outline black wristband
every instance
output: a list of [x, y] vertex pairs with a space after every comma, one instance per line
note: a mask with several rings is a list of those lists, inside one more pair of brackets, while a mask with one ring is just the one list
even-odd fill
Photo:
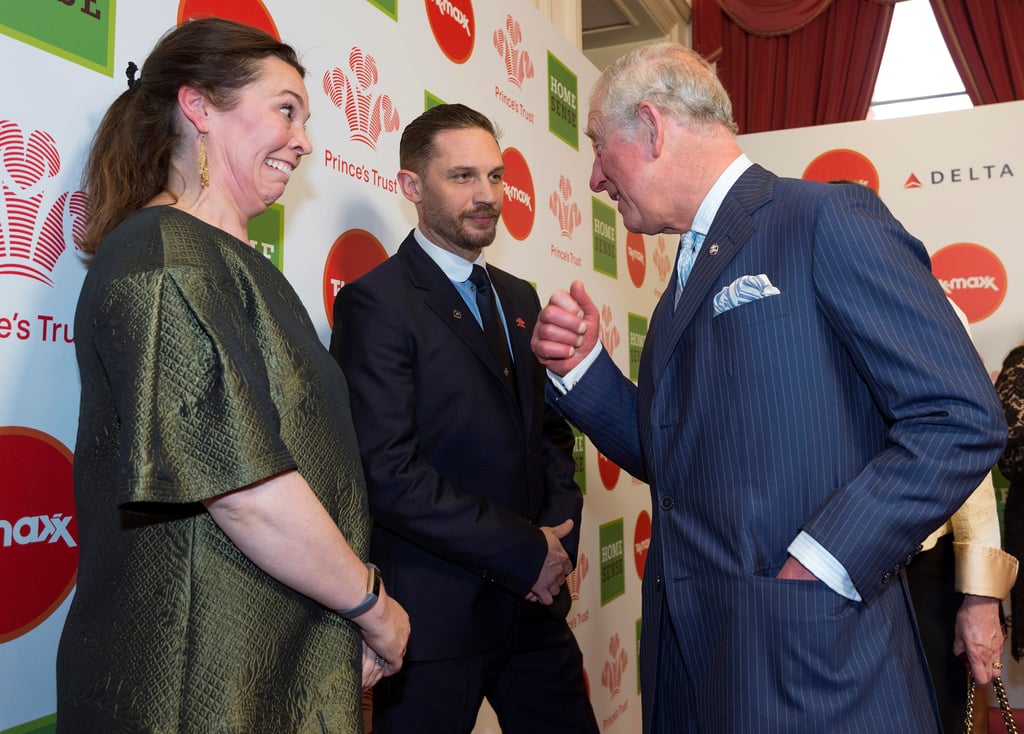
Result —
[[337, 613], [344, 618], [349, 619], [360, 616], [370, 610], [379, 600], [382, 577], [379, 568], [370, 562], [365, 564], [368, 571], [367, 592], [363, 600], [355, 606], [348, 609], [338, 611]]

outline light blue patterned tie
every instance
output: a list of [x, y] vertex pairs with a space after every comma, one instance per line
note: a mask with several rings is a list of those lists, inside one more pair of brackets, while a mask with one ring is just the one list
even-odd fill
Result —
[[677, 305], [683, 288], [687, 281], [696, 258], [704, 239], [704, 234], [691, 230], [681, 235], [679, 253], [676, 270], [677, 284], [674, 306]]

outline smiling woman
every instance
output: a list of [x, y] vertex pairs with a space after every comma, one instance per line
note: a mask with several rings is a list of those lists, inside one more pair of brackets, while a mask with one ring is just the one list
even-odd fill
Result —
[[58, 732], [362, 731], [360, 690], [401, 669], [409, 620], [366, 562], [369, 527], [366, 496], [344, 377], [320, 341], [297, 294], [274, 266], [246, 243], [247, 221], [281, 196], [300, 159], [311, 151], [302, 125], [309, 116], [304, 72], [293, 49], [258, 30], [217, 19], [188, 21], [161, 39], [140, 70], [130, 66], [128, 87], [104, 115], [84, 175], [93, 207], [86, 244], [93, 257], [77, 306], [75, 346], [83, 386], [73, 478], [81, 550], [78, 583], [57, 653]]

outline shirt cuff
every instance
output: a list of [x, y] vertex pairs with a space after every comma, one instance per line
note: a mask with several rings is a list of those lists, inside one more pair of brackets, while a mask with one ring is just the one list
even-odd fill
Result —
[[591, 365], [595, 362], [603, 349], [602, 343], [598, 340], [593, 350], [577, 365], [563, 376], [558, 375], [547, 369], [548, 377], [555, 389], [562, 395], [566, 395], [582, 378]]
[[802, 530], [786, 550], [813, 574], [835, 592], [847, 598], [858, 602], [862, 599], [845, 568], [840, 564], [838, 560], [813, 538]]
[[1018, 560], [1011, 555], [997, 548], [954, 542], [954, 547], [956, 590], [962, 593], [993, 598], [1002, 600], [1007, 596], [1016, 579], [1018, 568]]

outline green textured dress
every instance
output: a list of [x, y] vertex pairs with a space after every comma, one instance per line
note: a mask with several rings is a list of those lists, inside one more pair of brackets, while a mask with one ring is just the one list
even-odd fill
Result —
[[320, 342], [304, 307], [287, 281], [263, 256], [235, 238], [171, 207], [152, 207], [132, 215], [109, 236], [92, 262], [77, 306], [75, 337], [82, 389], [74, 473], [80, 563], [77, 589], [61, 637], [57, 665], [58, 732], [275, 732], [362, 732], [359, 630], [354, 625], [272, 579], [250, 562], [216, 526], [200, 501], [292, 469], [299, 469], [359, 557], [366, 558], [369, 530], [365, 490], [343, 373]]

